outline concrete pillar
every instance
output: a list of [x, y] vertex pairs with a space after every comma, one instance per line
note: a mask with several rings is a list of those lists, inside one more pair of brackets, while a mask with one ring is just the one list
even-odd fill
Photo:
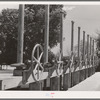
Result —
[[[47, 63], [48, 61], [48, 54], [49, 40], [49, 5], [45, 5], [45, 29], [44, 42], [44, 63]], [[45, 79], [47, 80], [44, 80], [44, 89], [46, 89], [47, 85], [47, 81], [49, 81], [49, 79]]]
[[44, 40], [44, 63], [47, 63], [48, 61], [48, 53], [49, 39], [49, 5], [45, 5], [45, 33], [44, 37], [45, 35]]
[[23, 63], [23, 51], [24, 37], [24, 5], [20, 4], [19, 7], [19, 23], [18, 27], [19, 25], [18, 30], [18, 41], [17, 54], [17, 63]]
[[[74, 38], [74, 21], [71, 21], [71, 58], [73, 55], [73, 50]], [[71, 76], [73, 76], [71, 71], [71, 67], [70, 66], [69, 72], [70, 76], [69, 74], [70, 86], [71, 88], [73, 85], [73, 77]]]

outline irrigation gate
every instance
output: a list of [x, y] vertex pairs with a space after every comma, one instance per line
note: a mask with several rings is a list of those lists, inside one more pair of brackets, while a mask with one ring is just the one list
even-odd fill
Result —
[[[96, 67], [97, 69], [98, 58], [95, 53], [95, 45], [94, 47], [95, 40], [87, 34], [87, 50], [85, 53], [85, 46], [86, 44], [85, 39], [86, 41], [85, 35], [86, 37], [85, 31], [83, 31], [83, 47], [82, 49], [83, 51], [81, 55], [80, 48], [80, 27], [78, 27], [78, 46], [77, 59], [75, 59], [74, 54], [74, 45], [73, 47], [74, 41], [73, 42], [74, 36], [74, 21], [71, 21], [71, 54], [70, 59], [66, 60], [63, 61], [63, 37], [63, 28], [62, 30], [63, 24], [63, 15], [61, 12], [61, 27], [62, 25], [60, 32], [61, 32], [60, 37], [60, 47], [59, 56], [56, 62], [50, 67], [48, 67], [49, 65], [48, 58], [48, 54], [49, 34], [49, 7], [47, 4], [45, 7], [46, 11], [45, 18], [45, 44], [43, 48], [40, 44], [36, 44], [33, 48], [32, 54], [30, 59], [31, 59], [29, 70], [24, 68], [28, 66], [23, 63], [23, 49], [24, 25], [24, 5], [19, 5], [19, 23], [18, 42], [17, 62], [16, 64], [11, 64], [11, 67], [16, 67], [13, 71], [12, 73], [8, 73], [4, 72], [5, 71], [1, 69], [0, 78], [0, 90], [6, 90], [14, 88], [20, 88], [20, 89], [28, 87], [29, 90], [59, 90], [57, 91], [64, 90], [82, 90], [82, 88], [85, 89], [85, 80], [86, 82], [87, 80], [89, 85], [90, 80], [89, 82], [88, 80], [92, 77], [96, 78], [95, 77], [94, 74], [98, 75], [95, 73]], [[41, 62], [42, 57], [44, 57], [44, 63]]]

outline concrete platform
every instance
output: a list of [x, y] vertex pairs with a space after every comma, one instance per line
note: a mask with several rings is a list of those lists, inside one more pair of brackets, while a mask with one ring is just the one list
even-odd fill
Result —
[[[0, 90], [5, 90], [17, 87], [21, 86], [19, 87], [28, 87], [30, 83], [36, 82], [35, 81], [32, 76], [32, 74], [30, 75], [27, 81], [27, 83], [26, 81], [24, 85], [23, 81], [23, 77], [21, 76], [13, 76], [13, 69], [2, 69], [4, 70], [0, 70]], [[43, 72], [43, 74], [41, 80], [43, 80], [47, 78], [49, 74], [47, 73], [49, 72]], [[55, 70], [54, 70], [51, 76], [52, 77], [58, 76], [57, 75]]]
[[73, 87], [68, 89], [68, 91], [100, 91], [100, 72], [96, 72], [95, 74], [89, 77], [83, 81]]
[[16, 87], [21, 85], [22, 81], [22, 77], [17, 77], [19, 76], [15, 77], [17, 76], [13, 76], [13, 71], [14, 70], [10, 69], [5, 70], [7, 69], [3, 70], [0, 70], [0, 90], [6, 90], [7, 89]]
[[[36, 82], [35, 81], [32, 76], [32, 74], [29, 75], [27, 79], [26, 75], [27, 77], [27, 74], [24, 75], [23, 73], [23, 77], [21, 76], [13, 76], [13, 69], [9, 67], [9, 69], [6, 69], [0, 70], [0, 90], [5, 90], [21, 86], [22, 87], [27, 87], [25, 86], [29, 87], [29, 84]], [[80, 83], [79, 83], [79, 81], [76, 82], [75, 80], [75, 84], [76, 83], [78, 82], [79, 84], [74, 86], [75, 87], [73, 87], [69, 89], [68, 90], [69, 91], [96, 91], [98, 90], [99, 92], [100, 88], [100, 72], [96, 73]], [[48, 78], [48, 75], [50, 79], [51, 78], [58, 76], [57, 75], [56, 70], [53, 70], [52, 74], [49, 75], [48, 71], [47, 72], [43, 72], [41, 79], [41, 81]], [[68, 74], [69, 73], [69, 69], [68, 68], [65, 74]], [[76, 76], [74, 75], [75, 76], [74, 79], [76, 79], [78, 74]], [[65, 80], [67, 81], [69, 78], [66, 76], [67, 79]], [[65, 84], [69, 84], [66, 82], [65, 82]], [[66, 89], [64, 90], [67, 90], [67, 88], [66, 86]], [[40, 73], [39, 75], [41, 75]]]

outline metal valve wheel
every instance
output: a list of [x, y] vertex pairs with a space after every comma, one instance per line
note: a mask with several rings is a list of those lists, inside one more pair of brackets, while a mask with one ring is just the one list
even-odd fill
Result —
[[94, 62], [95, 58], [94, 60], [94, 54], [93, 57], [92, 66], [94, 66]]
[[[33, 48], [31, 61], [32, 66], [31, 64], [32, 70], [32, 76], [35, 81], [39, 81], [41, 79], [44, 69], [41, 63], [41, 60], [43, 56], [43, 49], [41, 45], [40, 44], [36, 44], [34, 48]], [[35, 65], [33, 64], [36, 63]], [[41, 53], [40, 54], [40, 52], [41, 52]]]
[[90, 57], [89, 62], [91, 68], [92, 66], [92, 62], [91, 58], [92, 58], [90, 54]]
[[85, 56], [85, 66], [88, 67], [88, 63], [87, 54]]
[[80, 59], [79, 64], [79, 68], [80, 70], [83, 66], [82, 65], [83, 62], [82, 59], [82, 55], [81, 54], [79, 61]]
[[[74, 65], [74, 55], [72, 55], [70, 61], [71, 62], [70, 65], [70, 71], [72, 71], [73, 70], [74, 72], [73, 63]], [[72, 70], [72, 68], [73, 68], [73, 69]]]
[[61, 58], [62, 54], [63, 53], [59, 52], [57, 63], [57, 65], [56, 72], [58, 76], [62, 75], [63, 71], [63, 61], [61, 61]]

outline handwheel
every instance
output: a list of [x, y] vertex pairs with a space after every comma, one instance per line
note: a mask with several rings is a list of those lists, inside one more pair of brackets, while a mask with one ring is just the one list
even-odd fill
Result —
[[[43, 49], [41, 45], [40, 44], [36, 44], [34, 48], [33, 48], [31, 61], [32, 66], [31, 64], [32, 70], [32, 76], [35, 81], [37, 81], [41, 80], [41, 79], [44, 69], [41, 63], [41, 61], [43, 54]], [[33, 64], [36, 63], [35, 65]], [[41, 52], [41, 53], [40, 54], [40, 52]], [[36, 57], [35, 58], [35, 56], [36, 56]]]
[[83, 66], [82, 65], [83, 62], [82, 59], [82, 55], [81, 54], [79, 61], [79, 68], [80, 70]]
[[57, 63], [57, 65], [56, 72], [58, 76], [62, 75], [63, 71], [63, 61], [61, 61], [61, 58], [62, 54], [63, 53], [59, 52]]
[[[70, 61], [71, 62], [70, 65], [70, 71], [72, 71], [72, 68], [74, 64], [74, 55], [72, 55]], [[73, 68], [73, 70], [74, 70], [74, 69]]]
[[94, 68], [94, 54], [93, 56], [93, 61], [92, 64]]
[[90, 57], [89, 62], [91, 68], [92, 66], [92, 62], [91, 58], [92, 58], [90, 54]]
[[85, 56], [85, 65], [87, 69], [88, 65], [87, 54]]

